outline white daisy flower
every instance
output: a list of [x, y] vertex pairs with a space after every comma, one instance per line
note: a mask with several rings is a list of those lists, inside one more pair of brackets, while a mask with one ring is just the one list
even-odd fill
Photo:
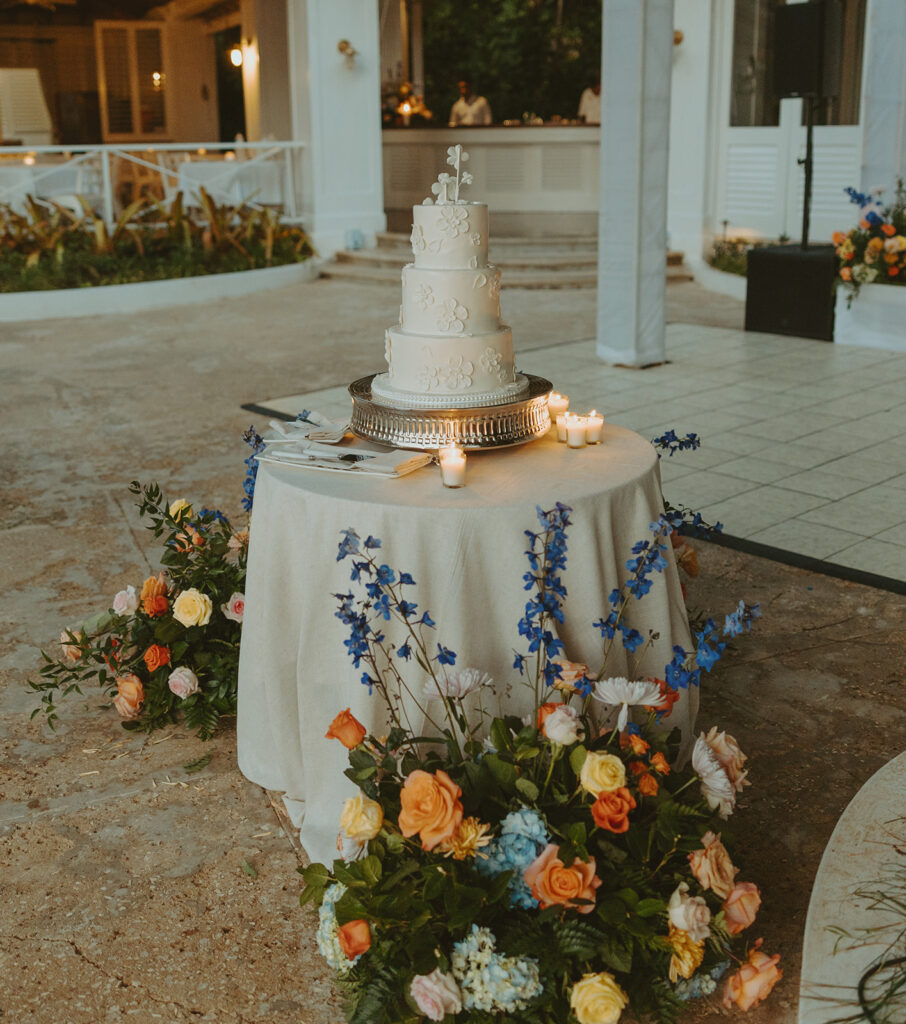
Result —
[[700, 778], [702, 794], [711, 808], [718, 809], [721, 817], [726, 820], [735, 808], [736, 798], [736, 789], [705, 737], [701, 735], [696, 741], [692, 753], [692, 768]]
[[464, 668], [447, 673], [435, 683], [434, 679], [429, 679], [425, 681], [423, 693], [427, 699], [454, 698], [460, 699], [479, 689], [493, 684], [492, 678], [484, 671], [474, 668]]
[[622, 732], [627, 725], [630, 706], [650, 706], [661, 702], [660, 689], [657, 683], [650, 680], [631, 682], [623, 677], [616, 677], [596, 683], [592, 696], [602, 704], [621, 707], [616, 727]]

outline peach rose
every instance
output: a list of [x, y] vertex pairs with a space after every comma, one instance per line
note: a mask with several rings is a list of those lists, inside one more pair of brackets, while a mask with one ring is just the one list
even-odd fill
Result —
[[780, 959], [779, 953], [769, 957], [757, 947], [750, 951], [749, 958], [735, 973], [728, 978], [724, 991], [723, 1004], [727, 1009], [732, 1009], [734, 1002], [739, 1009], [746, 1011], [753, 1007], [766, 998], [784, 974], [777, 966]]
[[156, 644], [152, 644], [145, 652], [143, 657], [149, 673], [153, 673], [158, 669], [170, 663], [170, 650], [168, 647]]
[[340, 947], [349, 960], [354, 960], [367, 951], [371, 944], [371, 936], [370, 927], [366, 919], [357, 919], [338, 927], [338, 939]]
[[[523, 877], [543, 909], [556, 905], [576, 908], [580, 914], [594, 911], [595, 889], [601, 885], [601, 880], [595, 875], [596, 863], [593, 857], [586, 863], [577, 858], [569, 868], [558, 857], [560, 847], [549, 843], [545, 849], [525, 870]], [[577, 899], [590, 901], [582, 904], [575, 903]]]
[[348, 749], [353, 749], [361, 743], [367, 733], [365, 728], [351, 713], [350, 709], [348, 708], [339, 713], [333, 720], [325, 734], [325, 738], [336, 738]]
[[584, 678], [588, 678], [590, 671], [589, 666], [583, 663], [574, 663], [560, 656], [549, 658], [550, 662], [560, 668], [560, 676], [552, 682], [554, 687], [562, 691], [572, 693], [576, 692], [576, 686]]
[[594, 822], [598, 827], [618, 834], [626, 832], [629, 828], [628, 813], [637, 806], [634, 798], [626, 787], [621, 787], [615, 791], [600, 793], [591, 808], [591, 812]]
[[70, 664], [74, 664], [80, 660], [82, 656], [81, 643], [83, 639], [83, 633], [75, 633], [73, 630], [64, 630], [60, 636], [60, 644], [63, 660]]
[[721, 836], [708, 830], [702, 838], [703, 848], [689, 854], [690, 867], [693, 875], [704, 890], [710, 889], [722, 899], [726, 899], [733, 889], [735, 876], [738, 870], [733, 866], [728, 853], [721, 841]]
[[445, 974], [436, 968], [428, 975], [415, 975], [410, 984], [410, 994], [420, 1012], [432, 1021], [440, 1022], [449, 1014], [458, 1014], [462, 1009], [462, 995], [452, 974]]
[[743, 769], [748, 756], [743, 754], [736, 740], [725, 732], [718, 732], [717, 726], [713, 726], [703, 738], [709, 746], [737, 792], [741, 792], [744, 786], [749, 784], [746, 780], [747, 772]]
[[167, 588], [162, 571], [157, 577], [150, 577], [145, 580], [142, 588], [140, 597], [143, 610], [150, 617], [156, 617], [166, 613], [168, 606], [166, 594]]
[[133, 720], [139, 717], [144, 698], [144, 692], [141, 680], [134, 673], [116, 678], [117, 688], [117, 694], [113, 701], [115, 708], [124, 720]]
[[451, 838], [456, 832], [463, 818], [463, 807], [459, 798], [462, 791], [443, 770], [438, 770], [432, 775], [422, 770], [415, 770], [407, 777], [400, 794], [401, 808], [398, 820], [402, 834], [407, 837], [420, 833], [423, 850], [430, 851], [441, 842]]
[[727, 931], [734, 936], [751, 925], [754, 921], [761, 903], [761, 897], [757, 886], [749, 882], [741, 882], [736, 884], [725, 900], [723, 907]]
[[174, 547], [177, 552], [184, 553], [191, 551], [196, 547], [202, 547], [205, 542], [204, 537], [195, 529], [189, 527], [186, 531], [177, 533], [174, 539]]
[[249, 537], [248, 529], [237, 531], [231, 535], [227, 543], [228, 550], [232, 553], [238, 554], [242, 550], [248, 547]]

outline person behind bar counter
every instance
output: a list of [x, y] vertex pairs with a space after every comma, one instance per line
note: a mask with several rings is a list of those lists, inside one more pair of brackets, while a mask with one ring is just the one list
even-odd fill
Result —
[[490, 125], [492, 121], [492, 115], [490, 106], [486, 98], [473, 93], [471, 82], [464, 77], [458, 83], [460, 95], [459, 99], [452, 106], [449, 119], [449, 126], [463, 126]]

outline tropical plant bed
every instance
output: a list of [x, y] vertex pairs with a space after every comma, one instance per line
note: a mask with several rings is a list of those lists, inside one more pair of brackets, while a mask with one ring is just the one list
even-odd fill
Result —
[[315, 254], [306, 234], [300, 228], [281, 224], [274, 211], [216, 205], [202, 189], [202, 212], [198, 216], [183, 209], [180, 194], [167, 209], [144, 198], [127, 207], [112, 230], [86, 204], [81, 215], [56, 204], [41, 205], [29, 199], [25, 213], [0, 205], [0, 293], [56, 290], [168, 280], [274, 267], [303, 262]]

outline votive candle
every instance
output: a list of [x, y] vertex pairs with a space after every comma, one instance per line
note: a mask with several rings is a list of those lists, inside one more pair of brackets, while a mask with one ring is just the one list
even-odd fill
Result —
[[567, 442], [567, 421], [569, 417], [567, 413], [561, 413], [556, 418], [556, 424], [558, 439], [559, 442]]
[[558, 416], [567, 412], [569, 405], [569, 396], [560, 394], [559, 392], [553, 391], [548, 398], [548, 406], [550, 415], [553, 422], [556, 422]]
[[594, 409], [584, 417], [586, 425], [586, 440], [588, 444], [600, 444], [602, 439], [603, 425], [604, 420], [602, 415], [598, 414]]
[[586, 435], [587, 427], [585, 417], [575, 415], [567, 416], [566, 428], [567, 436], [567, 444], [569, 448], [580, 448], [586, 445]]
[[466, 455], [462, 448], [455, 446], [450, 446], [439, 451], [438, 455], [443, 485], [450, 488], [458, 488], [465, 485]]

